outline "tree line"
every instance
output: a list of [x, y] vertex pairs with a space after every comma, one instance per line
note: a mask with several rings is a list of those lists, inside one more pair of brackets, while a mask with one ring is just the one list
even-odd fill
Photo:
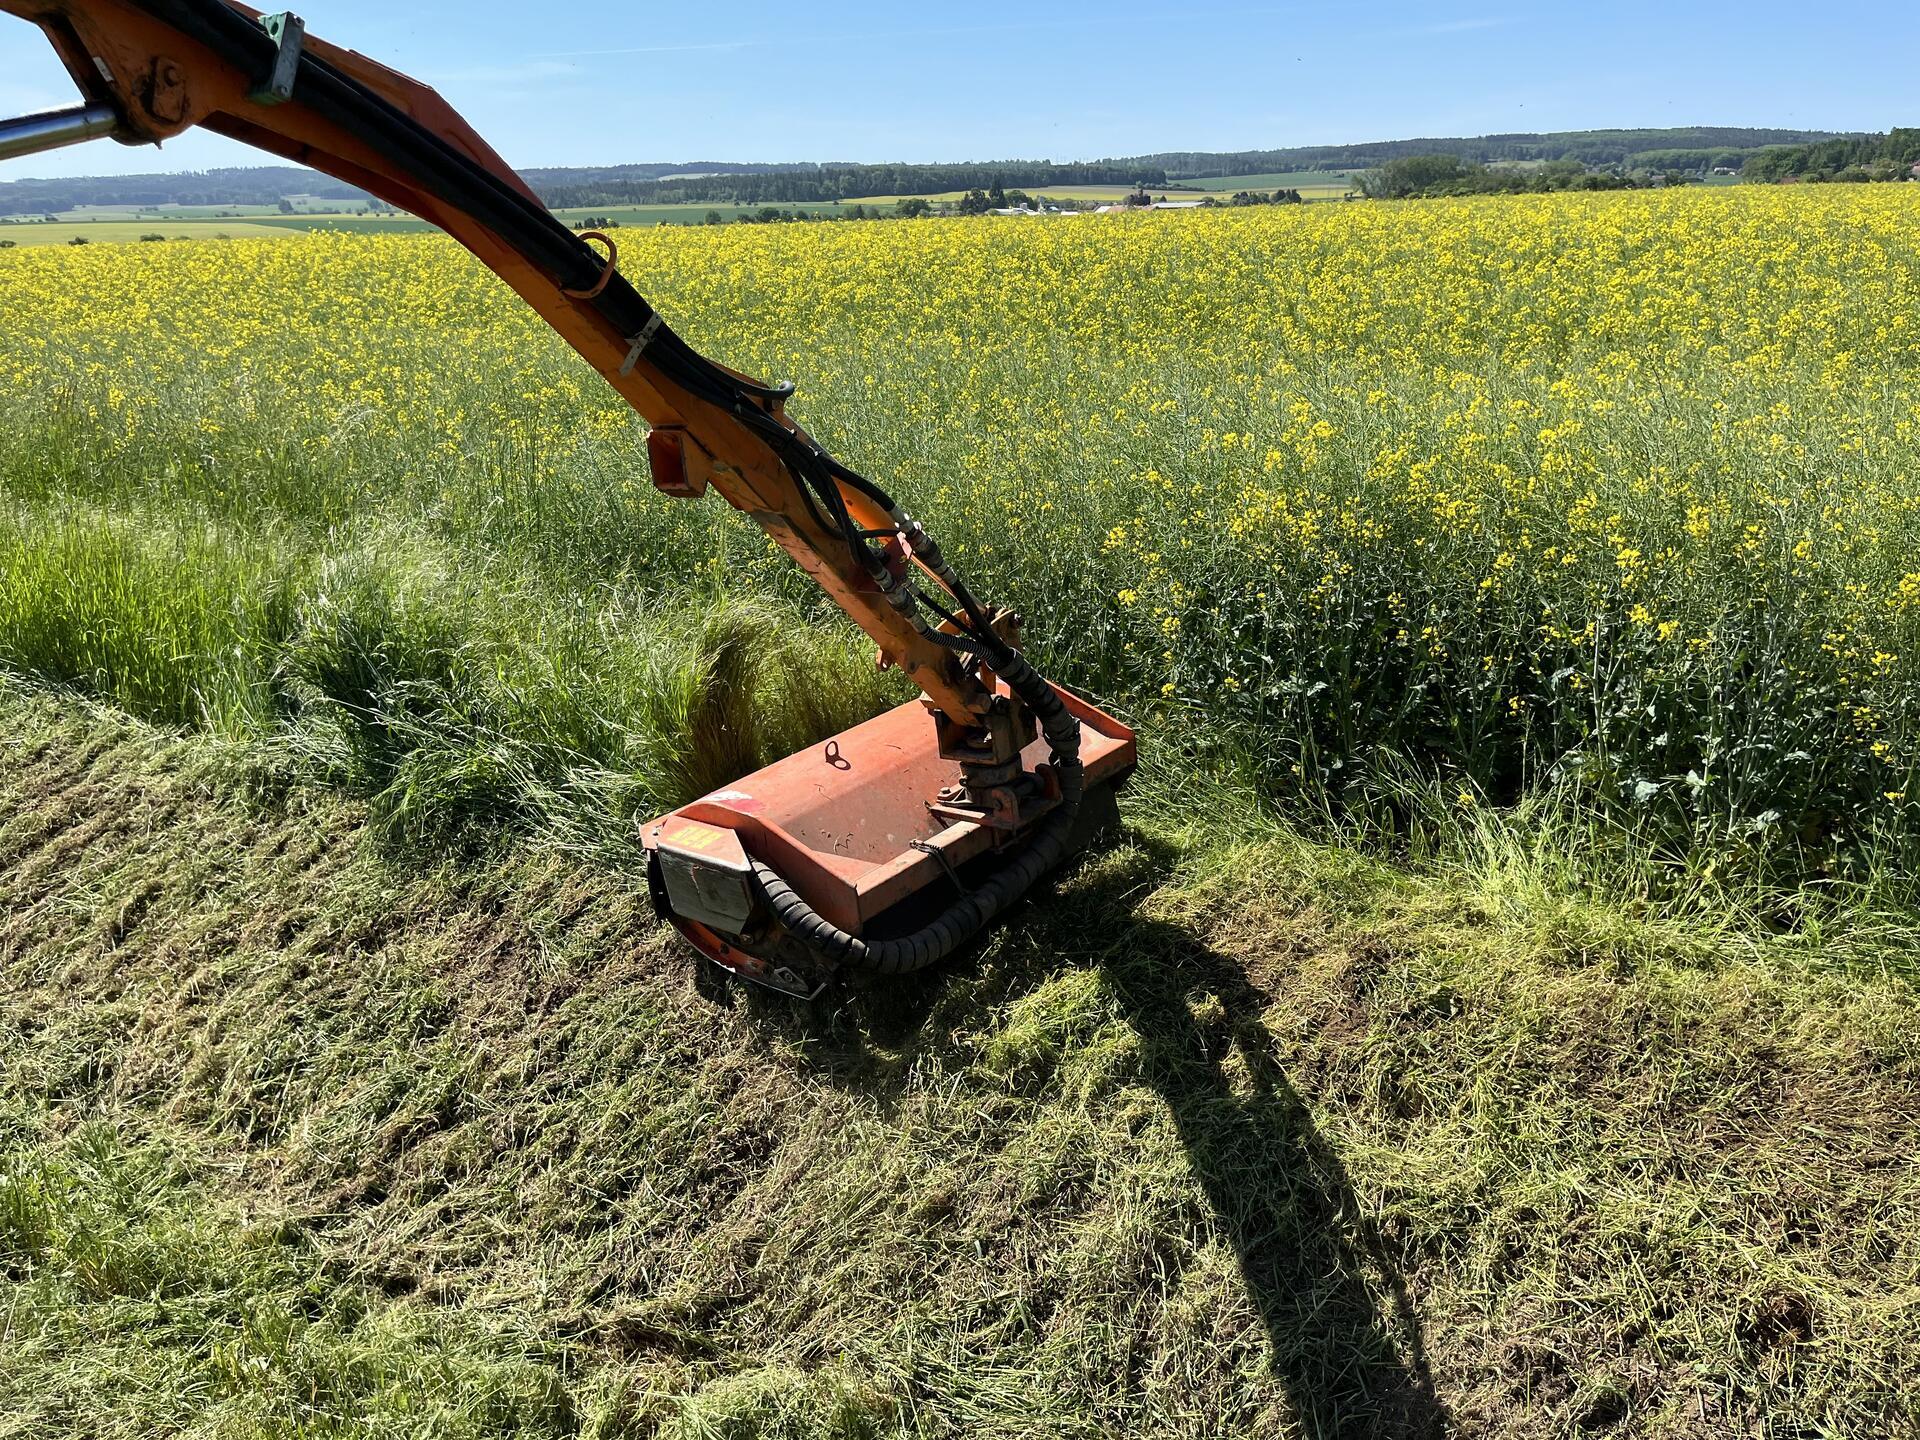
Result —
[[1355, 177], [1360, 189], [1369, 199], [1396, 199], [1500, 193], [1543, 193], [1552, 191], [1625, 189], [1655, 183], [1647, 176], [1632, 176], [1618, 171], [1592, 170], [1577, 160], [1559, 159], [1528, 168], [1500, 168], [1471, 163], [1451, 153], [1400, 156]]
[[[1073, 185], [1145, 185], [1159, 192], [1198, 179], [1297, 171], [1383, 168], [1394, 161], [1447, 153], [1469, 166], [1505, 161], [1572, 161], [1589, 168], [1610, 166], [1661, 171], [1736, 168], [1762, 158], [1761, 173], [1815, 175], [1875, 163], [1882, 137], [1774, 129], [1690, 127], [1529, 133], [1223, 152], [1173, 152], [1072, 163], [1013, 160], [945, 164], [755, 163], [706, 161], [528, 169], [528, 183], [553, 208], [679, 203], [786, 206], [870, 197], [1018, 189], [1033, 192]], [[315, 172], [257, 166], [182, 174], [0, 182], [0, 214], [36, 214], [85, 206], [272, 205], [288, 194], [363, 202], [365, 192]]]
[[1794, 178], [1812, 181], [1887, 181], [1907, 179], [1920, 159], [1920, 127], [1894, 128], [1884, 135], [1827, 140], [1811, 144], [1767, 149], [1749, 159], [1741, 171], [1743, 180], [1764, 184]]
[[1572, 161], [1586, 168], [1610, 166], [1656, 170], [1708, 169], [1721, 164], [1734, 166], [1767, 147], [1838, 139], [1833, 132], [1730, 127], [1683, 127], [1513, 134], [1454, 139], [1427, 139], [1229, 152], [1175, 152], [1074, 163], [1015, 160], [950, 164], [840, 164], [655, 178], [561, 171], [530, 172], [529, 179], [554, 208], [612, 204], [726, 203], [747, 205], [837, 201], [859, 197], [1020, 188], [1031, 191], [1073, 185], [1143, 185], [1156, 189], [1181, 188], [1183, 181], [1291, 171], [1381, 167], [1395, 160], [1447, 153], [1472, 166], [1505, 161]]
[[342, 201], [366, 201], [369, 197], [359, 188], [318, 172], [276, 166], [217, 169], [186, 173], [14, 180], [0, 183], [0, 214], [35, 214], [95, 206], [138, 208], [173, 204], [202, 206], [275, 205], [284, 197], [297, 194]]
[[[1623, 166], [1629, 168], [1701, 168], [1700, 158], [1723, 164], [1722, 157], [1738, 158], [1770, 146], [1811, 143], [1836, 137], [1836, 132], [1705, 126], [1513, 133], [1471, 137], [1433, 137], [1349, 144], [1282, 148], [1229, 153], [1171, 152], [1130, 158], [1126, 163], [1164, 171], [1170, 180], [1290, 171], [1375, 168], [1394, 160], [1446, 153], [1472, 164], [1574, 160], [1588, 166]], [[1683, 151], [1698, 158], [1687, 166], [1664, 158]]]

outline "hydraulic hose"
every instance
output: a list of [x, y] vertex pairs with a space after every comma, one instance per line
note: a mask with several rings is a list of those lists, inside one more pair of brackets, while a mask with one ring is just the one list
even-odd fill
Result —
[[1028, 842], [1006, 866], [917, 931], [895, 939], [867, 941], [832, 924], [805, 902], [779, 874], [755, 859], [754, 876], [775, 919], [788, 932], [830, 964], [891, 976], [921, 970], [951, 955], [1026, 892], [1066, 854], [1084, 793], [1085, 781], [1079, 754], [1081, 725], [1054, 690], [1022, 656], [1009, 652], [994, 661], [995, 669], [1040, 721], [1060, 788], [1060, 803], [1040, 821]]
[[[591, 302], [624, 335], [648, 334], [651, 363], [690, 393], [734, 415], [774, 451], [802, 485], [816, 490], [827, 506], [831, 525], [844, 533], [856, 560], [874, 573], [879, 563], [856, 539], [835, 486], [845, 482], [891, 511], [893, 503], [882, 489], [803, 440], [770, 410], [786, 391], [737, 378], [691, 348], [620, 273], [603, 277], [603, 259], [547, 210], [371, 90], [309, 53], [296, 60], [293, 101], [401, 162], [419, 186], [481, 222], [567, 289], [596, 291]], [[262, 72], [272, 63], [275, 44], [262, 28], [221, 0], [134, 0], [142, 9], [209, 47], [243, 70]]]
[[[476, 219], [568, 290], [596, 290], [590, 303], [624, 335], [648, 334], [650, 362], [691, 394], [736, 416], [775, 452], [799, 481], [817, 491], [861, 563], [878, 567], [846, 512], [838, 486], [844, 484], [898, 516], [898, 509], [885, 491], [803, 439], [772, 411], [783, 391], [739, 380], [692, 349], [620, 273], [602, 278], [603, 259], [545, 209], [378, 94], [308, 53], [297, 60], [293, 101], [400, 162], [421, 188]], [[987, 882], [966, 895], [920, 930], [898, 939], [867, 942], [826, 922], [774, 872], [755, 861], [755, 875], [770, 907], [787, 930], [830, 961], [885, 975], [920, 970], [952, 953], [1008, 907], [1064, 856], [1084, 793], [1079, 724], [1045, 680], [1020, 656], [993, 643], [983, 608], [929, 544], [926, 554], [973, 623], [969, 644], [956, 638], [955, 648], [987, 654], [993, 667], [1034, 714], [1048, 740], [1060, 792], [1059, 804], [1039, 822], [1026, 846]], [[131, 0], [140, 9], [165, 22], [247, 71], [265, 72], [276, 48], [261, 26], [221, 0]]]

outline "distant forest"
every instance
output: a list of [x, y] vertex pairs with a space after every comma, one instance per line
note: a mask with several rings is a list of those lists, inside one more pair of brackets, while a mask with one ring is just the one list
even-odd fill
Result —
[[[1087, 162], [1009, 160], [951, 164], [755, 163], [699, 161], [594, 167], [534, 167], [521, 173], [552, 208], [629, 204], [694, 203], [773, 204], [1014, 187], [1032, 191], [1083, 184], [1136, 185], [1168, 190], [1197, 179], [1311, 170], [1362, 170], [1411, 156], [1448, 153], [1468, 162], [1573, 160], [1585, 165], [1658, 169], [1739, 166], [1751, 157], [1783, 148], [1857, 144], [1878, 138], [1821, 131], [1695, 127], [1676, 129], [1624, 129], [1418, 139], [1232, 152], [1172, 152]], [[365, 193], [318, 173], [281, 167], [255, 167], [178, 174], [0, 181], [0, 216], [57, 212], [82, 206], [271, 205], [288, 194], [363, 202]]]
[[1885, 135], [1827, 140], [1810, 144], [1769, 149], [1749, 159], [1742, 178], [1759, 181], [1776, 181], [1791, 177], [1812, 180], [1861, 181], [1905, 179], [1920, 158], [1920, 128], [1895, 128]]
[[274, 205], [284, 196], [301, 194], [330, 199], [365, 201], [369, 197], [360, 189], [318, 172], [281, 166], [265, 166], [178, 173], [53, 179], [28, 179], [0, 182], [0, 214], [17, 215], [66, 211], [82, 206], [146, 207], [170, 204], [216, 206], [241, 205]]
[[1406, 156], [1449, 153], [1468, 163], [1575, 160], [1584, 165], [1658, 169], [1672, 155], [1744, 155], [1770, 146], [1806, 144], [1827, 139], [1855, 137], [1834, 132], [1722, 127], [1680, 127], [1499, 134], [1468, 138], [1427, 138], [1215, 154], [1200, 152], [1171, 152], [1139, 157], [1126, 163], [1161, 169], [1171, 178], [1224, 176], [1306, 170], [1353, 170], [1377, 167]]
[[1855, 138], [1831, 132], [1715, 127], [1510, 134], [1468, 138], [1425, 138], [1357, 144], [1227, 152], [1175, 152], [1074, 163], [1012, 160], [955, 164], [844, 164], [657, 179], [604, 180], [565, 170], [543, 171], [534, 185], [555, 208], [607, 204], [676, 203], [787, 203], [1012, 187], [1033, 191], [1083, 184], [1136, 185], [1168, 190], [1201, 179], [1313, 170], [1347, 170], [1377, 167], [1397, 158], [1445, 151], [1467, 162], [1575, 160], [1584, 165], [1660, 169], [1735, 166], [1767, 148]]

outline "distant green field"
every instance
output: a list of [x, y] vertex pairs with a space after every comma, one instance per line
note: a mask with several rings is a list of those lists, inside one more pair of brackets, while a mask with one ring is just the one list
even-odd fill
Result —
[[[827, 214], [841, 213], [846, 208], [823, 202], [797, 202], [772, 206], [697, 203], [630, 206], [576, 207], [552, 212], [568, 226], [577, 226], [588, 220], [611, 221], [619, 227], [637, 227], [664, 224], [703, 224], [709, 213], [717, 213], [728, 224], [744, 215], [757, 215], [762, 209]], [[282, 228], [302, 230], [333, 229], [361, 233], [399, 233], [428, 229], [426, 223], [408, 215], [385, 217], [358, 215], [319, 214], [263, 218], [259, 223]]]
[[[168, 239], [263, 238], [293, 232], [329, 230], [361, 234], [423, 233], [434, 227], [409, 214], [379, 214], [318, 211], [288, 215], [266, 206], [204, 207], [171, 206], [148, 210], [100, 207], [62, 213], [57, 220], [0, 217], [0, 245], [30, 246], [71, 243], [76, 238], [93, 243], [134, 242], [156, 234]], [[829, 202], [799, 202], [771, 207], [722, 204], [693, 204], [572, 208], [555, 212], [562, 221], [572, 226], [588, 219], [607, 219], [622, 227], [703, 224], [709, 213], [718, 213], [727, 224], [766, 208], [824, 214], [847, 213], [855, 201], [839, 207]]]
[[165, 205], [161, 206], [82, 206], [53, 213], [57, 220], [75, 222], [99, 222], [151, 220], [163, 222], [203, 220], [217, 218], [251, 218], [281, 213], [276, 206], [264, 205]]
[[284, 233], [281, 229], [256, 220], [226, 220], [164, 219], [160, 220], [11, 223], [0, 222], [0, 245], [35, 246], [69, 243], [77, 238], [92, 243], [132, 242], [154, 233], [167, 239], [258, 238]]
[[[1057, 199], [1069, 199], [1097, 203], [1116, 201], [1131, 193], [1134, 187], [1121, 185], [1062, 185], [1041, 187], [1007, 187], [1011, 189], [1024, 189], [1027, 193]], [[968, 193], [962, 189], [939, 192], [924, 192], [917, 196], [897, 195], [883, 195], [859, 197], [842, 201], [843, 206], [863, 204], [869, 207], [889, 208], [908, 198], [922, 198], [934, 203], [958, 201]], [[1163, 192], [1172, 194], [1177, 187], [1151, 187], [1156, 195]]]
[[[359, 208], [314, 209], [288, 215], [271, 206], [86, 207], [59, 213], [55, 220], [0, 216], [0, 245], [32, 246], [69, 243], [78, 238], [93, 244], [135, 242], [153, 234], [169, 239], [264, 238], [287, 233], [327, 230], [361, 234], [420, 233], [433, 227], [408, 214], [373, 214]], [[588, 220], [609, 220], [622, 227], [703, 224], [710, 213], [727, 223], [768, 210], [843, 216], [859, 205], [886, 213], [910, 196], [881, 195], [841, 201], [756, 205], [694, 203], [567, 208], [554, 213], [572, 226]], [[1297, 187], [1309, 199], [1335, 198], [1349, 189], [1344, 172], [1298, 172], [1281, 174], [1215, 178], [1149, 189], [1172, 196]], [[1122, 199], [1132, 187], [1113, 185], [1054, 186], [1038, 193], [1057, 200], [1099, 204]], [[919, 196], [935, 203], [958, 201], [966, 192], [948, 191]]]
[[[162, 221], [237, 218], [248, 219], [285, 216], [277, 204], [247, 204], [203, 205], [164, 204], [152, 206], [125, 205], [81, 206], [55, 213], [54, 218], [65, 221], [157, 220]], [[367, 209], [366, 202], [315, 199], [307, 196], [288, 196], [288, 201], [296, 215], [323, 214], [361, 214]]]
[[[908, 198], [922, 198], [934, 203], [956, 201], [964, 197], [966, 191], [926, 192], [917, 196], [899, 195], [876, 195], [850, 198], [842, 202], [843, 206], [865, 205], [870, 208], [890, 208]], [[1062, 190], [1054, 190], [1046, 193], [1057, 194]]]
[[[1201, 193], [1228, 194], [1243, 190], [1300, 189], [1304, 198], [1329, 198], [1343, 194], [1354, 188], [1347, 172], [1317, 171], [1182, 180], [1162, 186], [1151, 185], [1146, 188], [1155, 196], [1196, 198]], [[1130, 185], [1064, 185], [1028, 188], [1028, 193], [1058, 200], [1072, 200], [1097, 204], [1119, 201], [1135, 191]], [[894, 195], [859, 197], [842, 202], [846, 206], [858, 204], [888, 208], [909, 197]], [[966, 191], [954, 190], [942, 192], [926, 192], [919, 197], [934, 203], [951, 202], [961, 199]]]
[[[1118, 200], [1133, 192], [1134, 187], [1122, 185], [1062, 185], [1030, 188], [1028, 193], [1056, 198], [1101, 203], [1106, 203]], [[1151, 187], [1155, 194], [1163, 193], [1161, 189]], [[1172, 187], [1163, 187], [1171, 194]]]
[[360, 214], [313, 214], [315, 215], [261, 217], [255, 224], [277, 231], [296, 231], [333, 230], [363, 234], [389, 234], [426, 232], [434, 227], [412, 215], [383, 216]]
[[[412, 215], [371, 213], [360, 205], [290, 196], [297, 213], [288, 214], [268, 205], [190, 206], [186, 205], [82, 207], [58, 213], [50, 221], [37, 216], [0, 217], [0, 241], [22, 246], [67, 243], [78, 237], [93, 243], [131, 242], [155, 233], [170, 239], [259, 237], [321, 229], [363, 234], [418, 233], [432, 228]], [[910, 197], [946, 204], [961, 199], [966, 192], [954, 190], [918, 196], [882, 195], [851, 198], [840, 202], [798, 202], [761, 204], [694, 203], [573, 207], [554, 212], [566, 223], [574, 226], [588, 220], [609, 220], [622, 227], [703, 224], [712, 213], [728, 224], [768, 209], [828, 216], [845, 215], [858, 205], [885, 213]], [[1150, 188], [1157, 197], [1297, 187], [1307, 199], [1337, 198], [1350, 188], [1345, 172], [1295, 172], [1280, 174], [1212, 178]], [[1066, 185], [1030, 192], [1063, 202], [1110, 203], [1124, 198], [1133, 188], [1125, 185]]]
[[570, 225], [591, 217], [607, 217], [624, 226], [662, 224], [699, 224], [710, 211], [719, 213], [724, 221], [731, 221], [742, 215], [757, 215], [763, 208], [830, 215], [849, 208], [856, 202], [849, 201], [839, 205], [829, 202], [769, 202], [751, 205], [700, 202], [675, 204], [575, 207], [553, 212]]
[[1341, 193], [1356, 188], [1350, 171], [1298, 171], [1191, 179], [1181, 181], [1182, 185], [1204, 190], [1228, 193], [1245, 190], [1299, 189], [1303, 193]]

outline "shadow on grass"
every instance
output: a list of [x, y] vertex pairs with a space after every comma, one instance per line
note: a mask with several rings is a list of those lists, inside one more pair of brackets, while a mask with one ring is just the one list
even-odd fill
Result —
[[815, 1067], [838, 1081], [891, 1101], [917, 1053], [957, 1050], [955, 1035], [977, 1025], [982, 1009], [1011, 1003], [1059, 971], [1062, 962], [1097, 966], [1140, 1043], [1141, 1076], [1165, 1101], [1196, 1178], [1235, 1257], [1270, 1344], [1273, 1371], [1306, 1435], [1433, 1438], [1453, 1433], [1452, 1421], [1434, 1391], [1419, 1320], [1393, 1255], [1286, 1074], [1262, 1017], [1275, 997], [1262, 991], [1235, 960], [1214, 950], [1193, 930], [1139, 913], [1140, 902], [1172, 874], [1176, 856], [1136, 836], [1122, 852], [1090, 864], [1010, 915], [989, 956], [958, 959], [939, 973], [856, 995], [832, 1018], [804, 1020], [785, 1012]]

